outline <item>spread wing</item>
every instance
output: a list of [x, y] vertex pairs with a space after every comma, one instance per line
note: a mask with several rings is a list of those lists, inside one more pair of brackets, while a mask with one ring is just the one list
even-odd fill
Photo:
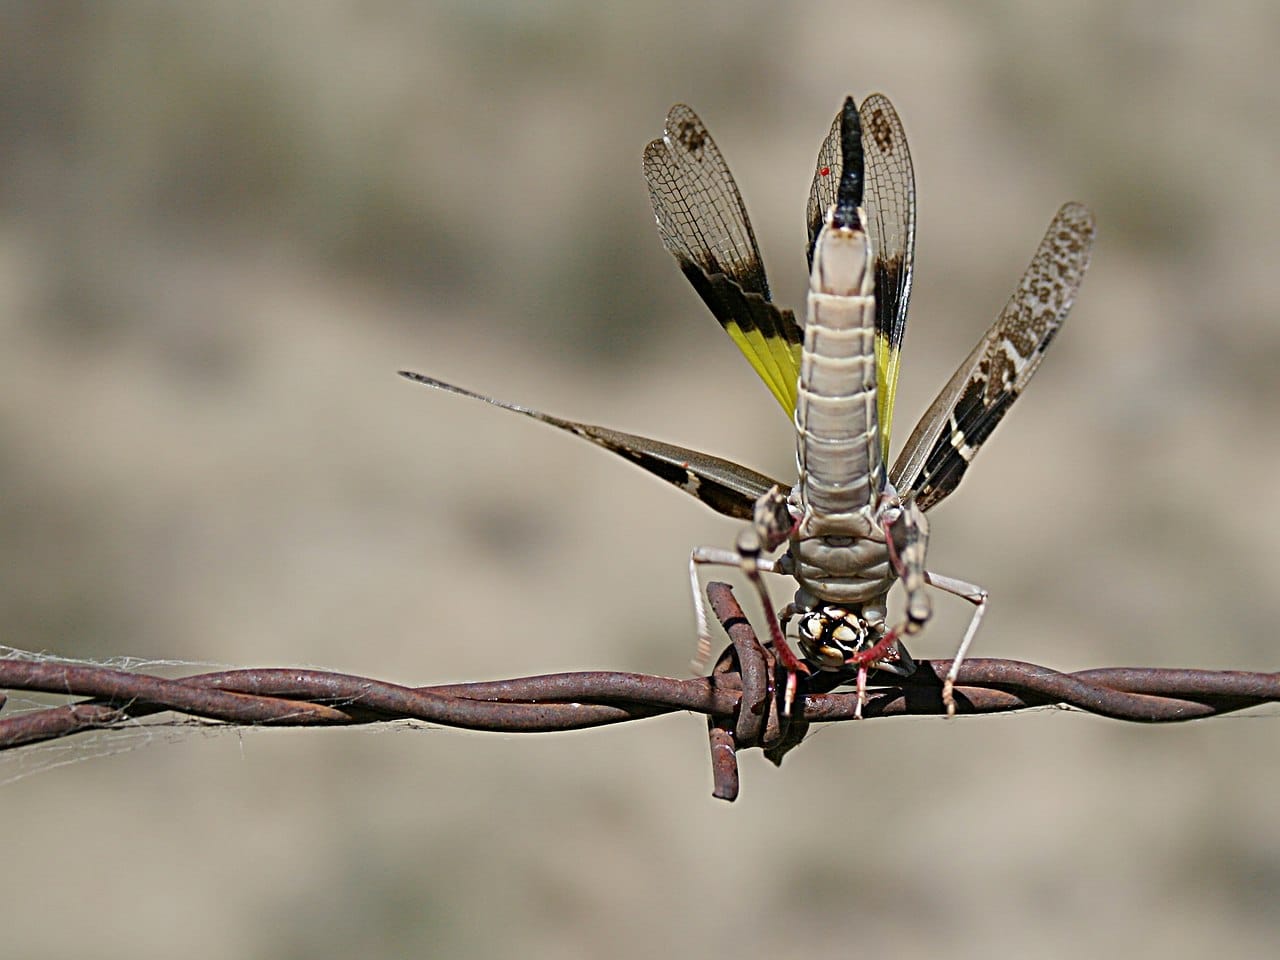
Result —
[[1095, 227], [1093, 215], [1081, 204], [1067, 203], [1058, 211], [1019, 284], [1001, 314], [945, 386], [916, 427], [895, 464], [891, 477], [900, 495], [915, 494], [917, 503], [927, 511], [955, 490], [976, 453], [1024, 389], [1070, 309], [1089, 262]]
[[744, 520], [752, 519], [754, 505], [760, 496], [776, 486], [786, 495], [790, 487], [728, 460], [648, 438], [563, 419], [529, 408], [495, 399], [413, 372], [401, 371], [401, 375], [412, 381], [447, 392], [475, 399], [530, 417], [571, 433], [629, 460], [643, 469], [690, 494], [721, 514]]
[[794, 410], [802, 333], [793, 313], [772, 303], [759, 250], [738, 188], [720, 152], [700, 119], [690, 107], [677, 103], [667, 114], [662, 138], [650, 142], [644, 153], [644, 172], [661, 239], [700, 296], [790, 417]]
[[[882, 445], [882, 461], [887, 464], [901, 353], [911, 289], [915, 242], [916, 208], [913, 166], [901, 120], [889, 100], [883, 94], [871, 94], [860, 105], [866, 185], [864, 201], [874, 260], [876, 309], [877, 414]], [[808, 256], [812, 267], [813, 247], [829, 209], [835, 203], [841, 172], [840, 119], [838, 114], [818, 154], [807, 211], [809, 241]]]

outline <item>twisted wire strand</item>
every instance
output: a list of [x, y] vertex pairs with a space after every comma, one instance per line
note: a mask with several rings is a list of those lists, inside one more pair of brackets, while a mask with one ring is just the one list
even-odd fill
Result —
[[[626, 722], [683, 710], [707, 716], [715, 796], [732, 801], [739, 791], [737, 751], [759, 747], [775, 765], [802, 741], [811, 723], [851, 721], [857, 708], [857, 693], [832, 691], [840, 677], [820, 674], [803, 679], [789, 716], [781, 709], [782, 681], [772, 651], [761, 644], [726, 584], [711, 583], [707, 597], [732, 642], [708, 677], [682, 679], [621, 672], [579, 672], [440, 686], [410, 687], [366, 677], [314, 670], [270, 668], [219, 671], [171, 679], [109, 667], [0, 657], [0, 690], [34, 691], [83, 698], [72, 703], [35, 709], [0, 719], [0, 752], [120, 725], [165, 712], [233, 725], [324, 726], [366, 724], [408, 719], [466, 729], [511, 733], [553, 732]], [[972, 659], [963, 663], [956, 690], [958, 713], [979, 715], [1059, 705], [1126, 722], [1171, 723], [1220, 715], [1280, 700], [1280, 673], [1142, 668], [1106, 668], [1067, 673], [1016, 660]], [[945, 714], [940, 691], [950, 660], [920, 661], [912, 678], [881, 676], [862, 711], [864, 719]]]

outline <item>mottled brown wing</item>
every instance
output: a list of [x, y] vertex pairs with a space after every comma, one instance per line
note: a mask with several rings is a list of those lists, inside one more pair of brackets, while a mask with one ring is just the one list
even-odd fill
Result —
[[1024, 389], [1070, 309], [1089, 262], [1095, 227], [1092, 213], [1079, 203], [1068, 203], [1059, 209], [1020, 283], [997, 320], [950, 379], [916, 427], [895, 464], [890, 476], [902, 497], [913, 493], [922, 509], [928, 510], [955, 490], [976, 453]]
[[535, 419], [571, 433], [629, 460], [650, 473], [692, 495], [719, 513], [739, 519], [751, 520], [757, 499], [776, 485], [785, 496], [790, 487], [725, 459], [652, 439], [564, 419], [529, 408], [491, 398], [415, 372], [400, 371], [405, 378], [432, 388], [481, 401]]

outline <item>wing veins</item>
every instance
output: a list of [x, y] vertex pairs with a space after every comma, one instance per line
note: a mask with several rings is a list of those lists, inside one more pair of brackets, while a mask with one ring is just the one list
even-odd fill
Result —
[[793, 313], [773, 305], [759, 249], [740, 192], [714, 140], [691, 108], [679, 103], [668, 112], [662, 139], [651, 141], [644, 153], [644, 171], [663, 246], [672, 254], [695, 289], [789, 415], [794, 407], [796, 373], [801, 332]]

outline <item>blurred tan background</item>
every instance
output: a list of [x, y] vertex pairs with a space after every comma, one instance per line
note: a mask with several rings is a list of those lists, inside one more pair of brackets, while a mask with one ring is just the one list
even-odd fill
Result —
[[[735, 525], [606, 454], [533, 423], [399, 381], [404, 366], [572, 417], [711, 450], [788, 479], [793, 468], [789, 425], [659, 246], [639, 157], [674, 100], [695, 105], [734, 168], [781, 302], [801, 305], [805, 203], [814, 154], [843, 95], [884, 90], [903, 114], [915, 160], [920, 214], [915, 294], [898, 409], [898, 441], [1000, 308], [1061, 201], [1089, 202], [1101, 232], [1080, 300], [1049, 361], [956, 495], [933, 515], [932, 566], [988, 586], [994, 599], [974, 654], [1025, 658], [1069, 669], [1118, 664], [1267, 669], [1277, 667], [1280, 297], [1278, 13], [1273, 3], [1091, 3], [364, 3], [4, 4], [0, 21], [0, 643], [67, 656], [177, 659], [249, 666], [307, 664], [421, 684], [586, 668], [683, 673], [694, 643], [684, 564], [694, 543], [729, 544]], [[702, 720], [685, 715], [575, 735], [506, 738], [440, 730], [209, 733], [139, 730], [0, 757], [4, 955], [114, 958], [721, 955], [1078, 956], [1271, 952], [1279, 933], [1280, 829], [1275, 711], [1157, 730], [1049, 710], [1019, 717], [885, 722], [823, 728], [779, 770], [747, 755], [739, 803], [713, 802]], [[950, 657], [969, 610], [943, 597], [917, 655]], [[849, 827], [832, 835], [809, 825], [839, 815]]]

